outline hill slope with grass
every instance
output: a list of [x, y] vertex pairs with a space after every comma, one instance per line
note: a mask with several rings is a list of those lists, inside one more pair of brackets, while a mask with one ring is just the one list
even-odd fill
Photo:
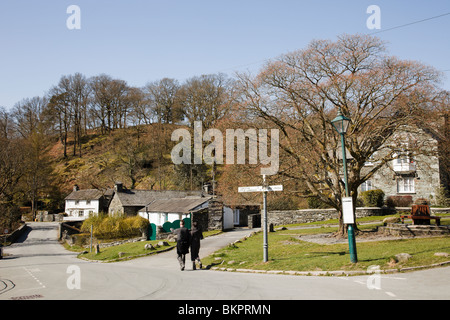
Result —
[[170, 124], [152, 124], [144, 126], [119, 129], [104, 134], [89, 132], [82, 138], [81, 157], [79, 151], [73, 154], [73, 140], [69, 140], [67, 146], [67, 157], [64, 157], [64, 145], [59, 141], [51, 146], [48, 152], [52, 162], [55, 182], [63, 194], [68, 194], [76, 183], [81, 189], [96, 188], [100, 189], [113, 187], [115, 181], [122, 181], [127, 188], [155, 190], [164, 189], [180, 189], [180, 182], [174, 171], [174, 166], [169, 155], [174, 144], [170, 138], [173, 131], [178, 127]]

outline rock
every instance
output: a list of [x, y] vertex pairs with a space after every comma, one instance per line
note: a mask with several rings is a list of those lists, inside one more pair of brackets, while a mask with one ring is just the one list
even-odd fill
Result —
[[230, 265], [236, 263], [234, 262], [236, 261], [232, 260], [227, 263]]
[[397, 223], [401, 222], [401, 219], [398, 217], [388, 217], [383, 220], [383, 224], [385, 225], [389, 223]]
[[167, 240], [170, 242], [176, 242], [177, 238], [177, 235], [171, 235], [169, 236], [168, 236]]
[[443, 252], [438, 252], [434, 254], [434, 256], [443, 257], [449, 257], [450, 255], [449, 253]]
[[168, 242], [164, 241], [161, 241], [157, 243], [159, 244], [157, 245], [162, 246], [169, 246]]
[[124, 257], [127, 253], [123, 252], [119, 252], [118, 255], [119, 259], [120, 258]]
[[100, 254], [100, 247], [98, 243], [95, 247], [95, 252], [96, 254]]
[[154, 250], [155, 249], [152, 244], [148, 243], [149, 244], [145, 244], [145, 250]]
[[402, 253], [395, 255], [396, 262], [406, 262], [413, 257], [412, 256], [412, 255], [405, 253]]
[[217, 261], [220, 260], [224, 260], [220, 257], [216, 257], [216, 258], [213, 259]]

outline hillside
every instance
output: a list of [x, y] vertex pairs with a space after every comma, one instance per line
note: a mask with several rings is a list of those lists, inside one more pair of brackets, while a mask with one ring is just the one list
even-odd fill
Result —
[[52, 145], [49, 151], [49, 155], [53, 162], [55, 181], [62, 193], [66, 194], [70, 192], [75, 184], [82, 188], [112, 188], [115, 181], [122, 181], [127, 188], [146, 189], [180, 189], [180, 181], [174, 173], [174, 166], [171, 161], [170, 155], [171, 149], [174, 144], [170, 139], [172, 131], [178, 127], [170, 124], [151, 124], [144, 126], [120, 129], [104, 134], [89, 132], [83, 137], [81, 157], [73, 154], [73, 140], [69, 139], [67, 147], [68, 158], [64, 158], [63, 145], [60, 140]]

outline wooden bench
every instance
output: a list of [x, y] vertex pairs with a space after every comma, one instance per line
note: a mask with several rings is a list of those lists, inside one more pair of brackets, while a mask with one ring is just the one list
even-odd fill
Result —
[[440, 221], [441, 217], [435, 216], [431, 216], [430, 212], [430, 207], [426, 204], [417, 204], [412, 206], [411, 211], [411, 215], [403, 215], [401, 216], [402, 222], [403, 224], [405, 218], [409, 218], [413, 220], [413, 224], [415, 225], [419, 225], [423, 224], [428, 225], [430, 224], [430, 220], [434, 219], [436, 223], [437, 226], [440, 226]]
[[411, 219], [413, 220], [413, 224], [416, 224], [415, 221], [423, 221], [430, 220], [434, 219], [436, 223], [437, 226], [440, 226], [440, 221], [441, 217], [435, 216], [428, 216], [410, 215], [402, 215], [401, 218], [403, 224], [405, 218]]

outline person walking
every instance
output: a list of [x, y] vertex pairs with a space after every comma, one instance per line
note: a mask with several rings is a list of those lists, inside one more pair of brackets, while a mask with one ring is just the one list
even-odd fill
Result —
[[185, 257], [188, 252], [189, 254], [190, 238], [190, 234], [189, 230], [185, 227], [185, 223], [182, 219], [180, 222], [180, 228], [175, 230], [174, 232], [177, 236], [177, 258], [180, 264], [181, 271], [185, 270]]
[[190, 230], [191, 239], [191, 243], [190, 247], [191, 251], [191, 259], [193, 267], [193, 270], [196, 270], [196, 261], [198, 262], [200, 270], [202, 268], [202, 264], [200, 258], [199, 259], [200, 242], [203, 238], [203, 236], [201, 228], [199, 227], [197, 222], [193, 222], [193, 227], [191, 231]]

